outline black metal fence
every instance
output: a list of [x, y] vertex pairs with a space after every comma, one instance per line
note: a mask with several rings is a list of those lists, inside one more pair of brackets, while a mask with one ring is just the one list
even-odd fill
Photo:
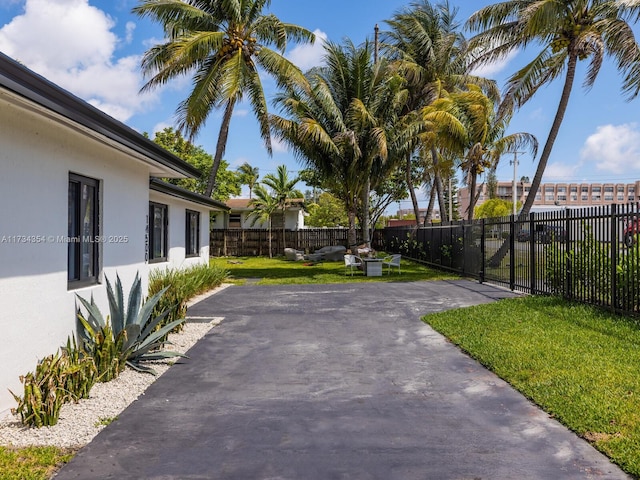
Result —
[[515, 217], [446, 224], [421, 228], [401, 227], [384, 229], [378, 248], [390, 252], [399, 253], [424, 263], [485, 281], [501, 284], [515, 290], [536, 294], [557, 294], [569, 299], [602, 306], [618, 311], [639, 314], [640, 309], [640, 217], [638, 205], [612, 205], [579, 209], [567, 209], [550, 212], [530, 214], [527, 220], [520, 221]]

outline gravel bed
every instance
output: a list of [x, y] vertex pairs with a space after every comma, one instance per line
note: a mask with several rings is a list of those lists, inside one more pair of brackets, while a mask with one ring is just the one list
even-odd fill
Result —
[[[68, 403], [62, 407], [58, 423], [52, 427], [31, 428], [23, 426], [18, 416], [10, 415], [0, 420], [0, 445], [13, 447], [38, 446], [53, 446], [76, 449], [87, 444], [111, 421], [115, 419], [125, 408], [139, 397], [161, 375], [174, 363], [176, 359], [169, 359], [162, 362], [152, 362], [152, 368], [157, 372], [156, 376], [128, 368], [115, 379], [106, 383], [96, 383], [91, 390], [90, 398], [81, 400], [77, 403]], [[166, 346], [168, 350], [184, 353], [188, 350], [214, 326], [222, 321], [221, 316], [189, 322], [188, 315], [182, 332], [168, 335], [171, 345]], [[191, 301], [191, 305], [229, 285], [223, 285]]]

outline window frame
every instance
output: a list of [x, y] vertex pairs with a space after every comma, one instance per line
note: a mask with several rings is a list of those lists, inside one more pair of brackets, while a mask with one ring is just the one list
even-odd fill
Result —
[[[185, 257], [200, 257], [200, 217], [200, 212], [194, 210], [186, 209], [185, 216]], [[196, 220], [195, 239], [193, 238], [191, 227], [191, 221], [195, 216]], [[193, 244], [193, 240], [195, 240], [195, 246]], [[190, 248], [194, 246], [194, 251]]]
[[[68, 181], [68, 189], [67, 270], [67, 289], [71, 290], [93, 285], [99, 284], [101, 260], [100, 242], [101, 234], [100, 203], [100, 180], [69, 172]], [[82, 233], [82, 213], [86, 208], [88, 199], [82, 199], [82, 191], [85, 186], [93, 188], [92, 200], [93, 204], [91, 223], [91, 231], [87, 233]], [[92, 274], [84, 274], [83, 255], [83, 251], [88, 245], [92, 260], [89, 268]], [[75, 193], [73, 211], [70, 204], [72, 183], [79, 186]], [[71, 279], [71, 262], [76, 275]], [[72, 231], [72, 225], [76, 225], [76, 229]]]
[[[149, 242], [148, 263], [156, 263], [167, 262], [169, 254], [168, 249], [168, 236], [169, 212], [168, 205], [157, 202], [149, 201]], [[161, 239], [164, 256], [155, 257], [154, 254], [155, 232], [155, 208], [160, 208], [164, 211], [163, 220], [163, 224], [162, 239]]]

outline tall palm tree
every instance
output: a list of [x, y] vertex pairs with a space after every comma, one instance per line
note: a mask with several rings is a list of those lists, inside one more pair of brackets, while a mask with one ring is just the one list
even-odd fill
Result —
[[165, 84], [171, 80], [193, 73], [193, 90], [177, 109], [178, 127], [192, 138], [200, 131], [212, 109], [224, 108], [224, 112], [220, 128], [213, 165], [205, 193], [209, 197], [215, 186], [216, 174], [226, 147], [230, 123], [234, 108], [246, 95], [259, 123], [260, 133], [268, 152], [272, 153], [266, 100], [259, 72], [259, 68], [273, 76], [281, 86], [302, 76], [302, 72], [283, 56], [288, 41], [301, 42], [313, 42], [313, 33], [301, 27], [283, 22], [272, 14], [262, 14], [270, 4], [270, 0], [142, 0], [132, 11], [140, 16], [151, 18], [163, 26], [167, 40], [147, 51], [142, 60], [142, 71], [150, 78], [142, 90], [149, 90]]
[[238, 174], [240, 175], [241, 183], [249, 187], [249, 199], [251, 199], [254, 186], [257, 184], [259, 177], [259, 167], [252, 167], [248, 162], [244, 162], [237, 170]]
[[635, 98], [640, 90], [640, 49], [628, 22], [640, 19], [640, 0], [508, 0], [482, 8], [471, 16], [467, 24], [468, 28], [479, 33], [470, 40], [470, 46], [476, 57], [475, 64], [495, 61], [514, 49], [524, 48], [532, 44], [539, 45], [541, 49], [533, 60], [510, 77], [508, 81], [502, 111], [507, 112], [513, 108], [519, 107], [532, 98], [539, 88], [564, 75], [564, 85], [555, 116], [545, 144], [526, 200], [520, 213], [520, 218], [526, 217], [532, 206], [568, 105], [576, 75], [577, 61], [589, 60], [584, 86], [588, 89], [594, 84], [606, 55], [612, 57], [623, 77], [622, 89], [630, 99]]
[[506, 116], [498, 117], [494, 102], [483, 93], [480, 88], [474, 85], [469, 85], [467, 91], [458, 91], [451, 94], [445, 94], [439, 99], [423, 110], [425, 117], [431, 113], [442, 112], [453, 117], [453, 123], [459, 122], [457, 138], [449, 133], [446, 138], [455, 140], [455, 144], [450, 141], [449, 146], [462, 151], [460, 168], [467, 174], [470, 196], [470, 203], [468, 209], [468, 220], [472, 220], [476, 201], [476, 193], [477, 177], [487, 169], [497, 166], [501, 156], [505, 152], [528, 147], [534, 157], [537, 153], [538, 143], [536, 137], [528, 133], [523, 132], [504, 135], [510, 118]]
[[[374, 188], [379, 181], [374, 174], [385, 175], [390, 170], [381, 167], [394, 157], [390, 153], [392, 122], [397, 101], [395, 97], [401, 85], [401, 78], [392, 76], [388, 61], [382, 60], [374, 64], [372, 60], [373, 48], [369, 42], [357, 47], [348, 39], [344, 45], [330, 43], [325, 46], [325, 66], [314, 69], [307, 73], [307, 81], [288, 89], [276, 98], [276, 102], [284, 115], [271, 115], [271, 121], [274, 134], [287, 143], [303, 163], [318, 174], [329, 191], [344, 202], [349, 220], [349, 244], [353, 246], [356, 242], [355, 219], [368, 185]], [[363, 232], [368, 232], [369, 225], [361, 225]]]
[[283, 247], [286, 247], [285, 237], [286, 215], [286, 210], [288, 205], [292, 199], [302, 198], [303, 194], [294, 187], [300, 180], [298, 176], [291, 179], [285, 165], [279, 165], [276, 174], [268, 174], [263, 179], [263, 183], [269, 187], [278, 207], [282, 212]]
[[[457, 10], [450, 7], [448, 0], [433, 5], [429, 0], [417, 0], [398, 12], [387, 23], [392, 30], [383, 33], [383, 47], [388, 57], [397, 60], [397, 68], [401, 71], [407, 82], [408, 96], [404, 114], [415, 111], [439, 99], [443, 91], [452, 91], [456, 88], [463, 88], [470, 83], [482, 86], [485, 92], [493, 98], [498, 96], [497, 85], [493, 81], [470, 75], [467, 56], [467, 42], [456, 19]], [[440, 158], [436, 143], [431, 142], [429, 149], [422, 146], [414, 157], [410, 153], [406, 155], [408, 181], [417, 219], [419, 218], [417, 200], [410, 177], [412, 159], [420, 160], [431, 170], [433, 183], [440, 205], [441, 213], [445, 214], [443, 205], [442, 170], [448, 170], [439, 166]], [[433, 140], [429, 134], [420, 140]]]
[[249, 205], [254, 208], [247, 218], [252, 218], [251, 226], [253, 226], [259, 221], [267, 224], [268, 232], [269, 258], [272, 258], [272, 236], [271, 231], [273, 214], [278, 210], [279, 206], [277, 200], [263, 185], [257, 184], [254, 188], [254, 193], [255, 197], [250, 200]]

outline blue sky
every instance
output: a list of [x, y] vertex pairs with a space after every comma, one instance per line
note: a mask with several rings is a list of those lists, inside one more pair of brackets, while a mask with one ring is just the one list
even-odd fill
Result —
[[[191, 82], [186, 78], [144, 95], [137, 94], [143, 82], [139, 69], [140, 58], [147, 48], [162, 39], [161, 27], [130, 14], [137, 0], [1, 0], [0, 5], [0, 51], [20, 61], [25, 65], [139, 131], [152, 133], [166, 126], [174, 126], [174, 109], [188, 91]], [[631, 182], [640, 178], [640, 98], [627, 103], [620, 93], [620, 79], [611, 63], [606, 62], [595, 85], [588, 93], [581, 86], [585, 68], [578, 69], [579, 81], [574, 88], [568, 111], [552, 154], [544, 181], [561, 182]], [[298, 24], [316, 32], [318, 40], [314, 46], [291, 46], [286, 54], [303, 69], [321, 63], [323, 37], [338, 43], [348, 36], [355, 44], [371, 37], [376, 23], [385, 31], [385, 20], [410, 2], [401, 0], [325, 0], [321, 2], [305, 0], [272, 0], [271, 10], [284, 21]], [[225, 157], [233, 169], [246, 161], [259, 168], [261, 176], [274, 171], [278, 165], [284, 164], [293, 172], [302, 167], [282, 145], [275, 145], [273, 157], [269, 157], [258, 135], [255, 120], [246, 105], [239, 105], [233, 118]], [[511, 123], [510, 132], [526, 131], [537, 136], [542, 148], [555, 113], [562, 83], [557, 82], [543, 89], [515, 115]], [[505, 61], [487, 68], [486, 75], [497, 80], [502, 87], [508, 75], [532, 58], [532, 52], [517, 52]], [[195, 142], [213, 154], [222, 112], [214, 112]], [[492, 2], [485, 0], [450, 0], [451, 4], [459, 8], [458, 19], [463, 22], [474, 11]], [[518, 165], [518, 177], [525, 175], [533, 177], [537, 160], [523, 154]], [[514, 171], [507, 157], [498, 168], [498, 180], [511, 180]], [[273, 82], [265, 77], [264, 82], [268, 97], [273, 93]]]

